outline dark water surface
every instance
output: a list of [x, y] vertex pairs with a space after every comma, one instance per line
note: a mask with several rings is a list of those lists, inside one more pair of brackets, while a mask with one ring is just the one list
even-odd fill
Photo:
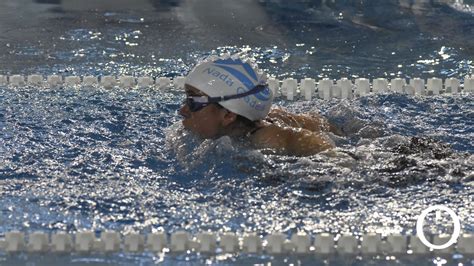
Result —
[[324, 1], [251, 1], [175, 0], [171, 1], [157, 0], [123, 1], [117, 2], [109, 0], [77, 2], [69, 0], [59, 1], [3, 0], [0, 5], [0, 73], [31, 73], [36, 72], [47, 74], [67, 72], [71, 74], [124, 74], [162, 76], [175, 76], [185, 72], [195, 63], [197, 58], [212, 52], [220, 53], [246, 50], [271, 74], [280, 77], [391, 77], [462, 77], [472, 73], [474, 48], [474, 23], [472, 2], [468, 1], [415, 1]]

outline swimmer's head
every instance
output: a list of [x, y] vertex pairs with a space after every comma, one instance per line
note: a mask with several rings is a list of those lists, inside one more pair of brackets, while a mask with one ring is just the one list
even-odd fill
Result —
[[195, 66], [187, 76], [185, 82], [186, 85], [197, 89], [206, 95], [213, 98], [216, 103], [228, 110], [234, 113], [244, 117], [251, 121], [261, 120], [267, 116], [270, 110], [273, 98], [273, 94], [266, 84], [266, 76], [261, 72], [252, 63], [242, 61], [240, 58], [227, 57], [229, 58], [211, 58], [202, 62]]

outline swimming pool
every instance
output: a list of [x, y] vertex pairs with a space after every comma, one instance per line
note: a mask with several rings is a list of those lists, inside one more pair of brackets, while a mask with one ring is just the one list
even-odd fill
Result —
[[[337, 123], [348, 125], [351, 137], [337, 140], [339, 151], [301, 158], [265, 155], [226, 138], [201, 142], [182, 130], [176, 111], [182, 102], [182, 91], [174, 86], [149, 86], [133, 88], [86, 86], [83, 81], [77, 86], [45, 87], [0, 85], [1, 162], [0, 233], [16, 230], [27, 233], [39, 230], [47, 233], [114, 230], [125, 233], [135, 231], [145, 235], [162, 231], [169, 233], [181, 230], [194, 234], [202, 231], [243, 233], [252, 232], [265, 236], [270, 232], [281, 232], [289, 237], [299, 232], [362, 235], [369, 232], [388, 234], [414, 234], [416, 219], [422, 210], [434, 204], [447, 205], [460, 216], [464, 232], [473, 232], [473, 95], [468, 93], [419, 96], [391, 93], [374, 94], [349, 100], [314, 98], [308, 101], [301, 97], [292, 101], [280, 96], [275, 103], [296, 112], [319, 111]], [[108, 75], [125, 75], [175, 78], [185, 74], [198, 58], [214, 53], [245, 51], [278, 79], [311, 77], [315, 79], [366, 78], [463, 78], [472, 73], [472, 4], [435, 2], [428, 4], [398, 1], [384, 3], [318, 2], [248, 1], [237, 4], [229, 1], [216, 5], [198, 5], [191, 1], [144, 1], [122, 8], [108, 5], [80, 7], [68, 1], [30, 2], [7, 1], [1, 4], [2, 20], [0, 75], [29, 74], [102, 77]], [[257, 254], [208, 255], [189, 253], [169, 255], [146, 253], [135, 255], [124, 252], [110, 255], [74, 255], [56, 258], [37, 255], [0, 256], [1, 264], [35, 262], [124, 264], [131, 263], [267, 263], [273, 256]], [[277, 256], [274, 262], [282, 264], [320, 262], [362, 264], [434, 264], [443, 262], [473, 264], [469, 257], [449, 253], [444, 255], [430, 254], [421, 257], [387, 256], [355, 256], [330, 258], [295, 256]], [[207, 16], [212, 10], [230, 10], [233, 16], [225, 12]], [[444, 21], [443, 27], [428, 26], [437, 21]], [[434, 231], [449, 232], [450, 228], [439, 226]], [[449, 224], [449, 217], [442, 216], [440, 224]], [[12, 10], [22, 16], [10, 16]], [[232, 26], [240, 20], [247, 23]]]

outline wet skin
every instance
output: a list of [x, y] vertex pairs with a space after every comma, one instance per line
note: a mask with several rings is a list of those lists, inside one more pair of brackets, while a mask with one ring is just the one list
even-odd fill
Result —
[[[250, 142], [255, 148], [264, 149], [272, 153], [300, 156], [305, 156], [315, 154], [322, 151], [334, 148], [333, 142], [326, 136], [325, 132], [336, 130], [324, 118], [316, 114], [293, 114], [277, 108], [272, 109], [268, 115], [270, 122], [265, 120], [258, 121], [255, 126], [259, 129], [253, 134], [248, 133], [256, 129], [236, 125], [237, 115], [215, 104], [211, 104], [195, 112], [191, 112], [185, 103], [179, 110], [180, 115], [184, 118], [182, 122], [184, 127], [202, 138], [217, 138], [226, 135], [233, 137], [238, 137], [247, 136]], [[185, 86], [187, 96], [205, 96], [206, 94], [191, 86]]]

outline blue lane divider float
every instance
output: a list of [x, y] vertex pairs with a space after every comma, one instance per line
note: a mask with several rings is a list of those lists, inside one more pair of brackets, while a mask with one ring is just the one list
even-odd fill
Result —
[[[325, 233], [310, 235], [302, 233], [294, 234], [288, 240], [286, 235], [281, 233], [272, 233], [264, 237], [251, 233], [240, 235], [232, 233], [222, 233], [204, 232], [198, 233], [194, 236], [185, 231], [179, 231], [169, 234], [165, 232], [144, 234], [131, 232], [123, 234], [115, 231], [103, 231], [98, 238], [93, 231], [83, 231], [74, 233], [58, 232], [53, 233], [33, 232], [27, 235], [18, 231], [6, 232], [4, 239], [0, 238], [0, 252], [9, 253], [25, 252], [32, 253], [102, 253], [125, 252], [131, 253], [152, 252], [162, 252], [183, 253], [190, 251], [212, 254], [233, 253], [276, 254], [312, 254], [324, 256], [333, 255], [397, 255], [462, 254], [466, 256], [474, 256], [474, 234], [461, 234], [456, 244], [442, 250], [431, 250], [423, 244], [416, 235], [406, 235], [394, 234], [383, 237], [379, 234], [373, 233], [368, 233], [361, 236], [345, 235], [336, 235]], [[431, 243], [440, 244], [447, 242], [450, 237], [449, 235], [435, 235], [430, 238]]]
[[[349, 99], [374, 93], [385, 93], [392, 92], [403, 93], [411, 95], [428, 95], [474, 93], [474, 76], [466, 76], [463, 81], [455, 78], [448, 78], [444, 80], [435, 77], [426, 79], [414, 78], [408, 80], [400, 78], [396, 78], [389, 80], [382, 78], [373, 79], [371, 83], [370, 79], [360, 78], [353, 80], [342, 78], [336, 81], [325, 78], [318, 81], [311, 78], [304, 78], [299, 81], [293, 78], [289, 78], [282, 80], [271, 78], [267, 82], [276, 97], [283, 97], [290, 101], [298, 99], [310, 100], [314, 98], [329, 100], [333, 98]], [[173, 79], [166, 77], [159, 77], [155, 78], [144, 76], [140, 77], [126, 76], [82, 76], [70, 76], [50, 75], [46, 77], [36, 74], [26, 76], [18, 75], [9, 75], [11, 76], [0, 75], [0, 86], [9, 86], [18, 87], [31, 86], [49, 88], [64, 86], [89, 86], [102, 87], [108, 89], [115, 87], [126, 88], [154, 88], [163, 89], [170, 88], [183, 89], [185, 77], [176, 77]]]

